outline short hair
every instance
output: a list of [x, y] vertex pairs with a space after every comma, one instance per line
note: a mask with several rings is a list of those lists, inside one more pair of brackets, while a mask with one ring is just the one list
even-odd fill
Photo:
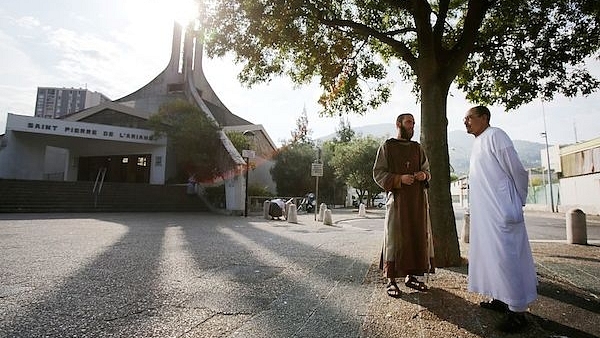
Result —
[[397, 124], [401, 124], [404, 118], [408, 116], [410, 116], [414, 118], [413, 114], [409, 113], [405, 113], [401, 114], [397, 117], [396, 122]]
[[483, 116], [483, 115], [487, 116], [487, 119], [488, 123], [490, 122], [491, 118], [491, 113], [489, 109], [485, 106], [480, 105], [478, 106], [472, 107], [470, 110], [474, 111], [478, 116]]

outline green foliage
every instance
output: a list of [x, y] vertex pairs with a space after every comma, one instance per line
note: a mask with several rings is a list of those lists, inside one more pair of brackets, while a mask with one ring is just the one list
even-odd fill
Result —
[[459, 176], [453, 173], [451, 173], [450, 176], [450, 181], [452, 182], [457, 181], [459, 177], [457, 177]]
[[274, 196], [274, 193], [269, 190], [268, 187], [254, 184], [250, 184], [248, 187], [248, 195], [251, 196], [258, 196], [267, 197]]
[[292, 138], [290, 142], [293, 144], [308, 144], [312, 145], [314, 142], [309, 135], [313, 132], [308, 128], [308, 118], [306, 110], [304, 110], [296, 121], [296, 129], [291, 132]]
[[354, 138], [356, 134], [354, 130], [352, 130], [350, 123], [347, 119], [340, 117], [340, 123], [337, 129], [336, 130], [336, 135], [334, 139], [334, 142], [339, 143], [345, 143], [349, 142]]
[[339, 144], [335, 146], [335, 153], [331, 159], [331, 164], [335, 170], [336, 176], [344, 180], [350, 186], [362, 191], [368, 191], [372, 196], [382, 191], [381, 189], [375, 182], [373, 178], [373, 167], [378, 149], [382, 141], [368, 136], [356, 138], [347, 143]]
[[226, 134], [238, 152], [241, 154], [243, 149], [251, 149], [250, 146], [251, 146], [250, 142], [246, 136], [239, 132], [231, 131], [232, 132], [227, 132]]
[[319, 181], [319, 201], [331, 205], [342, 205], [346, 203], [347, 187], [345, 179], [336, 176], [334, 168], [331, 163], [332, 159], [335, 154], [336, 145], [339, 144], [334, 141], [330, 141], [323, 143], [322, 147], [323, 176]]
[[474, 50], [457, 79], [458, 87], [468, 93], [467, 98], [472, 101], [490, 104], [503, 104], [509, 109], [513, 109], [538, 97], [550, 102], [556, 92], [571, 97], [581, 94], [586, 95], [598, 88], [600, 82], [583, 69], [583, 61], [597, 52], [600, 44], [600, 8], [598, 1], [576, 0], [545, 0], [525, 1], [513, 0], [511, 1], [498, 1], [488, 12], [489, 19], [484, 21], [475, 44]]
[[288, 0], [281, 1], [221, 0], [207, 5], [204, 26], [210, 29], [204, 38], [209, 57], [220, 56], [233, 51], [237, 61], [246, 64], [238, 78], [249, 85], [267, 81], [274, 76], [286, 75], [298, 84], [305, 84], [318, 77], [323, 93], [319, 101], [328, 115], [350, 112], [362, 114], [389, 100], [391, 83], [386, 80], [386, 68], [392, 61], [403, 60], [397, 67], [404, 79], [414, 81], [416, 91], [437, 78], [446, 88], [458, 76], [459, 88], [467, 91], [469, 99], [480, 102], [505, 104], [510, 110], [539, 96], [549, 100], [556, 91], [569, 96], [588, 93], [600, 84], [581, 65], [582, 60], [595, 54], [600, 44], [599, 6], [597, 1], [577, 0], [526, 0], [490, 1], [480, 0], [391, 2], [358, 0], [340, 1], [319, 0], [315, 1]]
[[277, 186], [277, 194], [280, 196], [303, 196], [309, 192], [314, 192], [315, 188], [315, 181], [311, 174], [311, 165], [316, 158], [316, 151], [310, 144], [296, 143], [291, 143], [281, 147], [274, 157], [275, 164], [270, 171], [273, 178]]
[[541, 186], [543, 184], [543, 180], [539, 177], [532, 177], [530, 180], [530, 185], [534, 187]]
[[204, 188], [204, 194], [209, 202], [214, 206], [218, 208], [224, 209], [226, 206], [225, 185], [223, 184], [221, 185], [212, 187], [208, 187]]
[[218, 134], [218, 129], [206, 116], [200, 109], [186, 101], [180, 100], [174, 100], [161, 106], [158, 113], [151, 116], [148, 123], [157, 135], [167, 135], [171, 148], [175, 150], [179, 181], [186, 180], [193, 175], [198, 181], [207, 180], [212, 178], [219, 174], [215, 160], [218, 156], [221, 146]]

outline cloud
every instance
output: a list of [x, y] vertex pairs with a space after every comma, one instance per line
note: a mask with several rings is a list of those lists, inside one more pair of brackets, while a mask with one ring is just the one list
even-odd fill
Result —
[[29, 16], [25, 16], [15, 20], [16, 24], [21, 27], [29, 29], [34, 29], [40, 27], [41, 25], [40, 21], [36, 18]]
[[4, 132], [6, 121], [6, 113], [12, 113], [26, 115], [33, 115], [35, 106], [36, 88], [40, 82], [52, 81], [52, 76], [49, 76], [44, 69], [37, 64], [32, 58], [29, 53], [21, 49], [21, 44], [14, 38], [10, 36], [4, 31], [0, 30], [0, 55], [2, 55], [2, 61], [0, 64], [0, 133]]

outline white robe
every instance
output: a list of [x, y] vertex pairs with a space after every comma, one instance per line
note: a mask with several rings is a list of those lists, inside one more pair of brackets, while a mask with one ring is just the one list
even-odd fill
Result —
[[470, 159], [469, 179], [470, 225], [470, 237], [468, 287], [469, 291], [480, 293], [507, 303], [512, 311], [525, 311], [530, 303], [537, 298], [537, 277], [523, 217], [523, 207], [527, 198], [528, 175], [519, 159], [512, 142], [506, 133], [499, 128], [489, 127], [475, 139]]

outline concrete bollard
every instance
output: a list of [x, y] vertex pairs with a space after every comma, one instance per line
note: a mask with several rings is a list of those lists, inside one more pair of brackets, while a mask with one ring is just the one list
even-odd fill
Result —
[[359, 208], [358, 215], [361, 217], [366, 217], [366, 208], [364, 204], [362, 203], [360, 203]]
[[287, 216], [287, 221], [290, 223], [298, 223], [297, 210], [296, 205], [292, 203], [287, 206], [288, 207]]
[[318, 220], [320, 222], [322, 222], [324, 217], [325, 210], [327, 209], [327, 205], [325, 203], [321, 203], [319, 207]]
[[578, 209], [570, 209], [566, 214], [566, 228], [567, 244], [582, 244], [587, 245], [587, 234], [586, 215], [582, 210]]
[[461, 240], [465, 243], [469, 243], [470, 220], [470, 214], [468, 209], [466, 209], [464, 213], [463, 225], [461, 231]]
[[326, 209], [324, 212], [323, 224], [326, 225], [332, 225], [332, 213], [330, 209]]
[[270, 204], [270, 200], [268, 200], [263, 203], [263, 217], [270, 220], [271, 218], [269, 214]]

